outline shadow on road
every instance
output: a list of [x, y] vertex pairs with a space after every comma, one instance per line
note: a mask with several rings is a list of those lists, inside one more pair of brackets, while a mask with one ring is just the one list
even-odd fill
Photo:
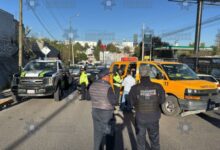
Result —
[[[20, 104], [28, 101], [32, 99], [32, 98], [36, 98], [34, 97], [27, 97], [23, 98], [20, 102], [14, 103], [16, 102], [12, 103], [14, 102], [7, 103], [6, 107], [0, 107], [0, 111], [11, 108], [12, 107], [16, 106]], [[71, 87], [67, 90], [65, 90], [63, 94], [64, 94], [63, 97], [63, 99], [67, 98], [69, 95], [75, 91], [76, 91], [77, 87], [77, 85], [73, 84], [75, 85], [71, 85]], [[43, 98], [43, 99], [46, 98], [50, 99], [54, 97], [51, 96], [46, 96], [48, 97], [36, 97], [40, 99]]]
[[215, 118], [203, 113], [197, 115], [199, 116], [199, 117], [205, 120], [215, 126], [219, 128], [220, 128], [220, 119]]
[[73, 98], [73, 100], [66, 102], [68, 103], [66, 103], [61, 107], [49, 116], [43, 121], [36, 126], [35, 131], [34, 129], [31, 133], [27, 133], [20, 138], [15, 141], [12, 143], [7, 147], [6, 146], [5, 150], [17, 149], [16, 148], [27, 140], [36, 133], [44, 126], [49, 122], [55, 117], [59, 114], [65, 109], [67, 108], [65, 107], [68, 107], [70, 103], [74, 102], [72, 101], [75, 100], [78, 95], [77, 92], [75, 92]]
[[78, 85], [74, 84], [70, 86], [69, 89], [64, 91], [62, 99], [63, 99], [67, 98], [70, 94], [77, 90], [77, 86]]
[[136, 150], [137, 148], [136, 140], [135, 137], [135, 133], [132, 128], [133, 125], [134, 127], [135, 122], [134, 115], [133, 113], [129, 113], [123, 112], [123, 116], [120, 114], [116, 114], [114, 115], [122, 119], [122, 123], [120, 124], [116, 124], [115, 142], [115, 145], [114, 150], [118, 150], [127, 149], [124, 147], [123, 138], [123, 131], [126, 127], [127, 129], [132, 149], [132, 150]]

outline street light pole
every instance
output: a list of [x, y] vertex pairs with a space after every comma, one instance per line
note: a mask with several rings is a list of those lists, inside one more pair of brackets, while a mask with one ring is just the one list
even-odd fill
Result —
[[18, 60], [18, 68], [20, 73], [22, 69], [22, 58], [23, 44], [23, 33], [22, 29], [23, 19], [22, 4], [23, 6], [22, 1], [23, 0], [20, 0], [19, 3], [19, 45]]
[[[80, 14], [78, 13], [70, 17], [70, 31], [71, 29], [70, 33], [71, 31], [70, 41], [71, 45], [72, 57], [72, 63], [74, 66], [75, 63], [75, 61], [74, 56], [75, 58], [73, 45], [73, 40], [74, 34], [73, 36], [74, 32], [73, 34], [72, 21], [73, 17], [79, 17]], [[69, 61], [71, 57], [70, 53], [69, 52]]]

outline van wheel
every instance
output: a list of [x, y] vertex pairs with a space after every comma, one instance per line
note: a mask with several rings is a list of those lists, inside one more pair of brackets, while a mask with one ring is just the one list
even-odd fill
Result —
[[12, 93], [12, 98], [15, 103], [18, 103], [22, 101], [22, 97], [17, 96], [16, 94]]
[[177, 98], [173, 96], [169, 96], [165, 99], [167, 100], [163, 103], [165, 104], [162, 104], [162, 110], [165, 115], [170, 116], [176, 116], [180, 114], [181, 110], [179, 106], [179, 104]]
[[60, 86], [58, 86], [54, 94], [54, 100], [56, 101], [60, 101], [62, 97], [62, 89], [61, 91]]

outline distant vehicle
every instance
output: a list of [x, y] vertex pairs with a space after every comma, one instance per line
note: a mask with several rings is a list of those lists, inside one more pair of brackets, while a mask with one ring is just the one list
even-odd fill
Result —
[[[198, 72], [196, 73], [204, 74], [208, 74], [214, 76], [219, 82], [220, 80], [220, 57], [209, 56], [199, 57], [198, 60]], [[186, 64], [192, 69], [195, 71], [196, 69], [196, 57], [181, 57], [183, 58], [179, 58], [179, 61]]]
[[100, 65], [102, 66], [97, 66], [96, 69], [100, 70], [100, 71], [106, 68], [107, 67]]
[[64, 90], [68, 89], [71, 84], [72, 84], [73, 80], [69, 72], [69, 70], [65, 69], [63, 63], [59, 60], [33, 60], [28, 63], [21, 72], [14, 75], [11, 84], [11, 90], [13, 94], [13, 100], [19, 102], [22, 98], [27, 97], [34, 97], [49, 96], [53, 96], [55, 101], [58, 101], [62, 99], [63, 93]]
[[91, 64], [87, 64], [86, 67], [86, 68], [91, 69], [95, 67]]
[[74, 78], [78, 78], [80, 74], [80, 66], [71, 66], [69, 69], [70, 73]]
[[78, 65], [82, 68], [86, 67], [85, 66], [85, 63], [81, 62], [79, 62]]
[[220, 90], [220, 86], [219, 82], [216, 78], [211, 75], [203, 74], [197, 74], [198, 77], [203, 80], [209, 81], [215, 83], [218, 87], [219, 91]]

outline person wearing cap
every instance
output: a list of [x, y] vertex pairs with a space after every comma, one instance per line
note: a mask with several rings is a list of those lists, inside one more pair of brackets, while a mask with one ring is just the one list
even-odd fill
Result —
[[140, 83], [132, 87], [129, 93], [129, 100], [135, 110], [136, 131], [137, 139], [137, 149], [140, 150], [145, 150], [147, 149], [146, 140], [146, 132], [148, 132], [148, 136], [149, 136], [151, 148], [153, 150], [158, 150], [160, 149], [159, 136], [159, 120], [161, 116], [161, 114], [160, 105], [164, 103], [165, 101], [165, 92], [162, 86], [159, 84], [151, 82], [150, 77], [151, 72], [151, 68], [149, 66], [145, 65], [144, 66], [140, 66], [139, 70], [140, 76]]
[[99, 79], [92, 83], [89, 90], [90, 95], [92, 104], [92, 114], [94, 130], [94, 150], [99, 150], [102, 143], [103, 138], [107, 135], [111, 134], [112, 130], [112, 125], [111, 127], [110, 122], [113, 118], [114, 106], [117, 104], [118, 100], [110, 84], [110, 81], [109, 70], [107, 69], [101, 71], [98, 75]]
[[122, 70], [119, 69], [115, 71], [113, 77], [113, 79], [114, 91], [116, 95], [118, 100], [119, 100], [120, 94], [120, 90], [122, 82], [123, 81], [121, 77], [122, 73]]
[[89, 84], [88, 77], [86, 72], [84, 68], [81, 68], [81, 72], [80, 76], [79, 83], [81, 87], [81, 100], [86, 100], [87, 98], [87, 88]]

